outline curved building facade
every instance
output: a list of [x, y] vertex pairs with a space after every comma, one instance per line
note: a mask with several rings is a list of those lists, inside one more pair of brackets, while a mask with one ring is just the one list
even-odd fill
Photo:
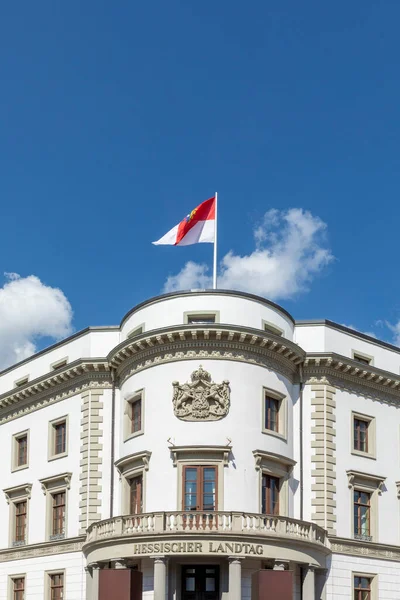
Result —
[[296, 322], [284, 309], [266, 300], [245, 293], [218, 290], [185, 292], [156, 297], [132, 309], [117, 327], [87, 329], [0, 374], [0, 416], [3, 457], [0, 474], [4, 496], [0, 506], [0, 592], [8, 599], [93, 600], [141, 598], [160, 600], [252, 600], [268, 598], [320, 600], [396, 598], [400, 587], [399, 510], [399, 425], [400, 349], [328, 321]]

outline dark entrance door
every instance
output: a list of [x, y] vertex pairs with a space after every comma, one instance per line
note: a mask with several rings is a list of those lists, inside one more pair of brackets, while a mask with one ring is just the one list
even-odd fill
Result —
[[191, 565], [191, 566], [182, 566], [182, 600], [219, 600], [219, 567], [214, 565]]

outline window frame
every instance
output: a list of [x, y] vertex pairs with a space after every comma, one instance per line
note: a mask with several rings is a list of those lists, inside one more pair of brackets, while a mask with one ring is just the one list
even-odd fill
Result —
[[[263, 470], [261, 473], [261, 509], [260, 513], [264, 515], [280, 516], [280, 498], [282, 478], [277, 477]], [[267, 499], [265, 491], [267, 489], [271, 491], [271, 485], [267, 486], [263, 485], [264, 481], [264, 477], [271, 484], [272, 481], [277, 482], [277, 500], [273, 511], [268, 510], [270, 502], [267, 502]], [[264, 501], [265, 503], [265, 511], [264, 508]]]
[[69, 357], [67, 356], [66, 356], [50, 364], [50, 370], [53, 371], [57, 371], [57, 370], [62, 368], [67, 365], [69, 361]]
[[[123, 429], [123, 440], [124, 442], [144, 434], [145, 406], [145, 390], [142, 388], [127, 395], [124, 399]], [[140, 428], [134, 432], [132, 431], [133, 419], [133, 405], [140, 400], [141, 404], [141, 417]]]
[[[18, 471], [29, 468], [29, 457], [30, 435], [30, 429], [25, 430], [12, 435], [12, 460], [11, 471], [13, 472]], [[27, 439], [27, 443], [26, 456], [27, 459], [25, 464], [18, 465], [19, 448], [18, 444], [19, 440], [24, 437], [28, 438]]]
[[[220, 323], [220, 311], [214, 310], [200, 310], [196, 311], [185, 311], [183, 316], [183, 320], [184, 324], [196, 326], [196, 325], [203, 326], [207, 327], [208, 325], [212, 325]], [[199, 323], [191, 323], [188, 321], [192, 318], [197, 318], [199, 319], [203, 318], [207, 319], [207, 317], [214, 317], [214, 321], [211, 323], [204, 322], [206, 323], [197, 322]]]
[[128, 332], [126, 336], [126, 339], [129, 339], [140, 335], [144, 333], [145, 331], [145, 323], [141, 323], [143, 324], [138, 325]]
[[131, 490], [130, 481], [137, 476], [142, 476], [142, 513], [145, 513], [146, 509], [146, 474], [149, 469], [149, 463], [151, 455], [151, 451], [144, 451], [131, 454], [118, 460], [114, 464], [119, 473], [121, 485], [121, 515], [130, 515], [131, 499]]
[[271, 322], [267, 321], [263, 319], [262, 322], [262, 330], [267, 333], [270, 333], [277, 336], [281, 337], [285, 337], [284, 334], [285, 333], [283, 329]]
[[[41, 484], [42, 490], [46, 498], [46, 522], [45, 531], [46, 541], [56, 541], [68, 538], [68, 512], [69, 502], [68, 493], [70, 489], [70, 484], [72, 473], [63, 473], [61, 474], [45, 478], [39, 480]], [[54, 495], [65, 491], [64, 509], [64, 533], [53, 534], [53, 505]]]
[[[202, 507], [196, 506], [196, 511], [206, 512], [216, 512], [218, 509], [218, 465], [192, 464], [182, 464], [182, 501], [181, 510], [184, 512], [193, 512], [188, 509], [185, 509], [186, 483], [186, 473], [188, 469], [197, 469], [199, 476], [196, 483], [200, 489], [196, 494], [197, 502], [199, 499], [199, 495], [200, 495]], [[204, 508], [204, 469], [214, 469], [215, 473], [215, 494], [214, 509], [212, 510]]]
[[28, 374], [14, 381], [14, 388], [19, 387], [21, 387], [25, 385], [29, 382], [30, 378], [30, 375]]
[[207, 467], [209, 466], [216, 467], [217, 478], [216, 499], [216, 511], [220, 511], [224, 510], [224, 468], [229, 465], [229, 456], [232, 451], [232, 446], [213, 446], [171, 446], [170, 450], [173, 461], [173, 466], [177, 468], [177, 511], [182, 511], [183, 503], [184, 479], [184, 467], [191, 466]]
[[375, 573], [368, 573], [360, 572], [356, 571], [351, 573], [352, 579], [352, 600], [359, 600], [358, 595], [360, 594], [356, 594], [355, 585], [355, 578], [357, 577], [366, 578], [370, 580], [370, 600], [378, 600], [378, 575]]
[[354, 491], [362, 492], [366, 492], [370, 494], [370, 534], [371, 540], [363, 540], [364, 543], [373, 542], [378, 542], [379, 519], [378, 502], [378, 497], [382, 494], [384, 483], [386, 479], [385, 477], [378, 476], [353, 470], [349, 470], [346, 472], [348, 479], [348, 486], [351, 492], [351, 535], [352, 539], [360, 539], [355, 536], [354, 525]]
[[26, 573], [16, 573], [18, 574], [13, 574], [8, 576], [8, 589], [7, 598], [10, 600], [16, 600], [18, 596], [15, 596], [14, 582], [19, 579], [23, 579], [24, 583], [24, 587], [22, 591], [23, 591], [23, 600], [25, 599], [27, 590], [26, 587]]
[[[280, 438], [280, 439], [287, 440], [287, 396], [279, 391], [263, 386], [262, 391], [262, 406], [261, 419], [262, 417], [261, 429], [262, 433]], [[277, 431], [272, 430], [265, 427], [266, 421], [266, 397], [279, 402], [277, 423], [278, 429]]]
[[[350, 437], [351, 443], [351, 454], [368, 458], [376, 459], [376, 417], [371, 416], [360, 413], [356, 411], [351, 411], [351, 433]], [[354, 425], [356, 419], [362, 421], [368, 422], [367, 435], [368, 439], [367, 444], [368, 450], [366, 451], [359, 450], [354, 447], [355, 443], [354, 432]]]
[[[57, 460], [68, 456], [69, 428], [69, 414], [57, 418], [50, 421], [48, 427], [48, 461]], [[56, 433], [56, 426], [65, 422], [65, 451], [60, 453], [55, 453]]]
[[265, 514], [262, 512], [263, 504], [263, 492], [262, 479], [264, 475], [273, 477], [279, 480], [279, 516], [289, 516], [289, 484], [296, 461], [285, 456], [263, 450], [258, 449], [253, 451], [253, 455], [255, 460], [255, 469], [259, 472], [258, 484], [258, 508], [259, 514]]
[[[10, 548], [13, 548], [28, 545], [29, 531], [29, 501], [31, 498], [32, 483], [25, 484], [9, 488], [3, 490], [6, 500], [10, 507], [9, 518], [9, 525], [8, 544]], [[21, 502], [26, 502], [25, 537], [24, 541], [15, 539], [16, 535], [16, 505]]]
[[359, 352], [359, 351], [353, 349], [351, 355], [352, 360], [366, 366], [374, 366], [374, 357], [363, 352]]
[[53, 569], [55, 570], [45, 571], [45, 600], [52, 600], [51, 585], [51, 577], [58, 575], [62, 575], [63, 579], [63, 588], [62, 586], [63, 592], [62, 597], [66, 599], [66, 574], [65, 569]]

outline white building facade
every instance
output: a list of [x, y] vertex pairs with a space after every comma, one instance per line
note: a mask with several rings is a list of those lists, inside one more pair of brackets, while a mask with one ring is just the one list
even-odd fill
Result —
[[121, 599], [190, 600], [250, 600], [274, 598], [285, 600], [395, 600], [400, 598], [400, 349], [326, 320], [297, 322], [284, 309], [262, 298], [239, 292], [209, 290], [169, 294], [151, 299], [130, 310], [119, 326], [87, 329], [0, 373], [0, 485], [0, 597], [9, 600], [90, 600]]

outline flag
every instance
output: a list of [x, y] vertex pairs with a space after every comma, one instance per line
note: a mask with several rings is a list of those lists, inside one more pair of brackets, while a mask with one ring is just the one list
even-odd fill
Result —
[[215, 210], [216, 198], [212, 197], [202, 203], [194, 209], [177, 225], [156, 242], [152, 243], [156, 245], [175, 245], [183, 246], [198, 243], [215, 243]]

